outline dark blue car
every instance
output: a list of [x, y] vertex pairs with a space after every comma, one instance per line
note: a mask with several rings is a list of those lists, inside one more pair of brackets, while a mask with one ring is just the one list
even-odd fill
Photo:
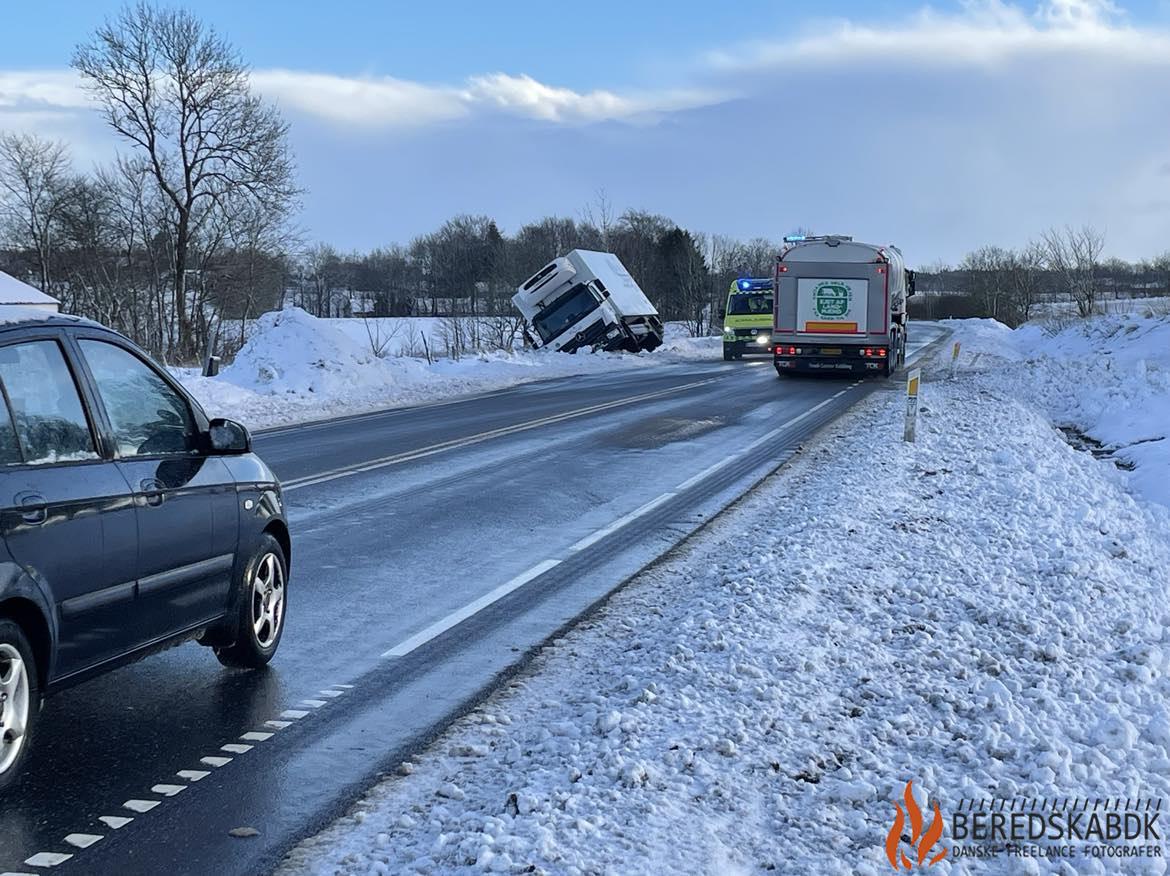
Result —
[[276, 476], [251, 451], [251, 436], [241, 423], [208, 417], [179, 384], [132, 342], [103, 326], [74, 317], [0, 306], [0, 790], [15, 780], [31, 742], [43, 696], [185, 639], [198, 639], [230, 667], [257, 668], [267, 664], [279, 644], [285, 616], [291, 542]]

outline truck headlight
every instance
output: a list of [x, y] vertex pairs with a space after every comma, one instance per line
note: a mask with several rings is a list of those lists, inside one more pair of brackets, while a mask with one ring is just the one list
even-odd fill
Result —
[[724, 337], [730, 338], [734, 337], [734, 329], [726, 326], [723, 330]]
[[763, 334], [758, 336], [756, 340], [759, 345], [765, 345], [769, 343], [770, 338], [768, 334]]

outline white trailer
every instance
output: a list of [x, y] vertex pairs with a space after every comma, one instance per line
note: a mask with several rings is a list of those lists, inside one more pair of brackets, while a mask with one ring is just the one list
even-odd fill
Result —
[[833, 236], [785, 238], [786, 246], [777, 259], [775, 277], [773, 348], [775, 369], [781, 375], [799, 371], [844, 371], [877, 372], [888, 376], [905, 361], [907, 300], [914, 292], [914, 273], [906, 269], [902, 252], [892, 245], [881, 246], [857, 242], [846, 236]]
[[663, 326], [656, 310], [615, 254], [585, 250], [574, 250], [543, 267], [519, 287], [512, 300], [527, 322], [526, 334], [534, 346], [569, 352], [585, 347], [608, 350], [653, 350], [662, 343]]

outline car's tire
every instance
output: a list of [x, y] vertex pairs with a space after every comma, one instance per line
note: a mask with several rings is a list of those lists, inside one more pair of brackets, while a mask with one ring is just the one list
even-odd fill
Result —
[[287, 560], [278, 541], [270, 535], [263, 534], [235, 583], [235, 626], [232, 644], [213, 648], [217, 657], [226, 667], [258, 669], [268, 664], [278, 647], [283, 633], [288, 603], [287, 587], [288, 567]]
[[723, 357], [724, 361], [732, 361], [734, 358], [734, 352], [732, 348], [725, 344], [723, 348]]
[[38, 686], [38, 673], [32, 649], [20, 626], [10, 620], [0, 618], [0, 697], [4, 697], [0, 705], [0, 794], [19, 781], [21, 770], [30, 750], [40, 710], [40, 694]]

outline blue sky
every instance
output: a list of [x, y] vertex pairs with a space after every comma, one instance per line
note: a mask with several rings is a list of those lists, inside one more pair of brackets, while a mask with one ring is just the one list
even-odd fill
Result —
[[[306, 193], [301, 221], [311, 237], [349, 249], [407, 240], [459, 212], [490, 213], [508, 230], [547, 214], [577, 215], [599, 188], [618, 206], [662, 212], [693, 229], [745, 237], [780, 235], [798, 225], [899, 243], [915, 264], [954, 259], [985, 242], [1016, 247], [1051, 225], [1094, 223], [1106, 231], [1109, 251], [1130, 259], [1170, 250], [1170, 2], [1079, 0], [937, 2], [699, 2], [485, 3], [284, 3], [211, 0], [191, 6], [237, 46], [254, 69], [254, 86], [286, 113]], [[120, 3], [44, 1], [5, 8], [5, 50], [0, 56], [0, 129], [21, 129], [67, 140], [80, 167], [108, 160], [117, 146], [85, 103], [67, 66], [72, 47]]]

